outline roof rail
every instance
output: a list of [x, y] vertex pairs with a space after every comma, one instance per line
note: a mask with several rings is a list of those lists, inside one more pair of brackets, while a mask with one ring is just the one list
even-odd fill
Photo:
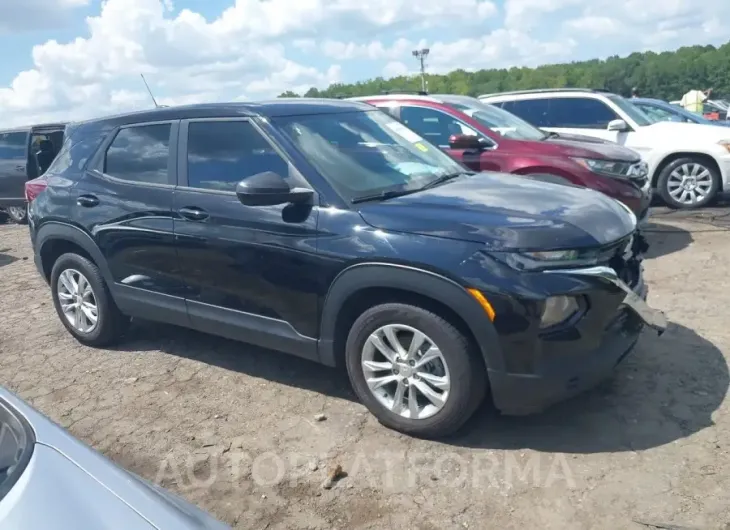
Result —
[[388, 95], [407, 94], [416, 95], [427, 96], [430, 94], [426, 91], [420, 90], [416, 91], [402, 90], [386, 90], [381, 92], [382, 95]]
[[605, 89], [593, 88], [584, 88], [567, 87], [563, 88], [550, 88], [532, 89], [513, 91], [509, 91], [479, 95], [479, 98], [483, 97], [507, 95], [515, 95], [539, 93], [566, 92], [590, 92], [611, 93], [612, 91]]

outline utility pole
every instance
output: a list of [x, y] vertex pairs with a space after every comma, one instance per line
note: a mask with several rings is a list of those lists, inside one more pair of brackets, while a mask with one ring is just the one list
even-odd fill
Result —
[[427, 84], [425, 74], [425, 61], [430, 52], [430, 48], [425, 48], [418, 50], [413, 50], [412, 55], [419, 61], [420, 65], [420, 70], [422, 89], [423, 93], [427, 92]]

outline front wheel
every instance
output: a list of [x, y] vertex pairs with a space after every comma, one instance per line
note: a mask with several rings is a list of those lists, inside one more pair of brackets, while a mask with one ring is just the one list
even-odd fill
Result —
[[452, 324], [434, 313], [412, 305], [390, 303], [373, 307], [362, 314], [351, 327], [346, 346], [346, 360], [349, 377], [356, 394], [373, 415], [385, 426], [407, 434], [429, 438], [443, 437], [455, 432], [471, 417], [484, 398], [487, 382], [483, 364], [471, 342]]
[[19, 224], [27, 224], [27, 207], [10, 206], [6, 208], [6, 212], [8, 216], [14, 223]]
[[690, 157], [675, 160], [666, 166], [659, 175], [657, 186], [659, 194], [668, 206], [675, 209], [682, 209], [699, 208], [707, 205], [715, 199], [720, 187], [720, 176], [718, 171], [704, 160]]

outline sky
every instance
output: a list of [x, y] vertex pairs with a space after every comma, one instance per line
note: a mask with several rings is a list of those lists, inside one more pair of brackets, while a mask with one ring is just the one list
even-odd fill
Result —
[[544, 64], [628, 54], [634, 51], [662, 51], [695, 44], [722, 44], [730, 39], [730, 27], [721, 15], [727, 12], [726, 0], [377, 0], [0, 0], [0, 127], [60, 120], [75, 120], [150, 107], [152, 103], [139, 75], [144, 74], [160, 104], [267, 99], [289, 89], [301, 94], [313, 85], [321, 89], [333, 83], [417, 73], [418, 64], [411, 51], [429, 47], [428, 72], [443, 73], [459, 68], [468, 70]]

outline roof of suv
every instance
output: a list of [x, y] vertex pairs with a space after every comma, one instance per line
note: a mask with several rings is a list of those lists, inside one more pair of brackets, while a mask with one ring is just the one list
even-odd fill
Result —
[[463, 95], [443, 94], [431, 94], [427, 95], [421, 94], [395, 93], [387, 94], [368, 96], [362, 96], [347, 98], [350, 101], [394, 101], [401, 100], [429, 102], [439, 104], [458, 103], [460, 102], [465, 104], [476, 99], [470, 96]]
[[343, 100], [310, 98], [281, 98], [274, 100], [255, 102], [210, 103], [168, 107], [160, 107], [152, 109], [88, 120], [79, 124], [109, 123], [120, 124], [180, 119], [210, 118], [239, 116], [244, 117], [265, 117], [269, 118], [287, 116], [313, 115], [373, 110], [371, 106], [361, 103]]
[[575, 88], [549, 88], [547, 89], [537, 89], [513, 91], [485, 94], [479, 96], [479, 99], [488, 99], [509, 98], [512, 96], [523, 96], [536, 95], [548, 97], [552, 95], [565, 94], [585, 94], [587, 93], [597, 95], [613, 95], [613, 92], [601, 89]]

